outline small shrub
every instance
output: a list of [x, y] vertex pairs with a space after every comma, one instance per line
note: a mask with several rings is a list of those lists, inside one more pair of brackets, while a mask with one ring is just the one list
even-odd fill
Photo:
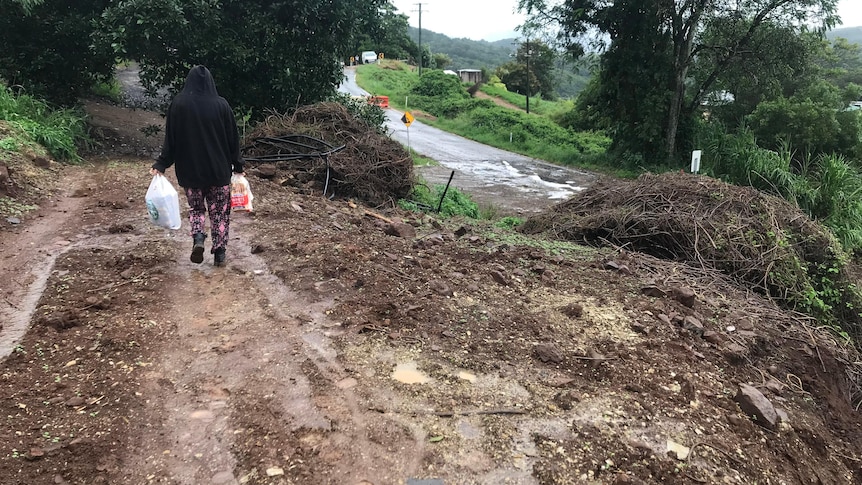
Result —
[[446, 186], [436, 184], [430, 188], [424, 184], [416, 184], [408, 199], [399, 200], [398, 204], [402, 209], [418, 212], [436, 212], [439, 205], [440, 209], [439, 213], [444, 216], [461, 216], [475, 219], [479, 218], [480, 213], [478, 205], [470, 199], [470, 197], [459, 190], [450, 186], [441, 205], [440, 201]]
[[500, 219], [495, 225], [498, 227], [508, 229], [513, 229], [523, 224], [525, 220], [523, 218], [508, 216]]
[[373, 129], [379, 134], [386, 134], [386, 116], [384, 110], [378, 106], [373, 105], [362, 99], [356, 99], [345, 93], [336, 93], [327, 100], [336, 102], [344, 106], [351, 115]]

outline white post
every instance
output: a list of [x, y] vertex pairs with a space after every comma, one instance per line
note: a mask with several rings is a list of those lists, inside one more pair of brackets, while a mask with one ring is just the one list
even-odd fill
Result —
[[698, 173], [700, 168], [700, 163], [702, 154], [702, 150], [696, 150], [692, 152], [691, 171], [693, 173]]

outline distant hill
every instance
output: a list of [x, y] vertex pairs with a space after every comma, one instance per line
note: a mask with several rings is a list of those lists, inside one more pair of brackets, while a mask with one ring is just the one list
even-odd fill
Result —
[[841, 28], [832, 30], [826, 33], [827, 39], [833, 40], [839, 37], [847, 39], [850, 43], [854, 43], [862, 45], [862, 27], [851, 27], [847, 28]]
[[[448, 68], [453, 70], [466, 69], [484, 69], [491, 74], [501, 65], [512, 61], [518, 45], [517, 38], [504, 39], [492, 42], [471, 40], [466, 38], [451, 38], [446, 35], [422, 29], [422, 44], [428, 45], [432, 53], [442, 53], [447, 55], [452, 59], [452, 63]], [[588, 82], [589, 78], [586, 70], [574, 70], [570, 67], [559, 71], [557, 75], [559, 84], [557, 90], [558, 96], [568, 98], [576, 96]], [[419, 31], [416, 27], [409, 27], [409, 37], [418, 43]]]
[[[452, 60], [451, 70], [464, 69], [485, 69], [492, 71], [497, 67], [511, 60], [511, 56], [515, 51], [515, 39], [500, 40], [495, 42], [479, 41], [463, 38], [451, 38], [445, 35], [422, 29], [422, 44], [428, 45], [432, 53], [446, 53]], [[418, 43], [419, 29], [409, 26], [409, 37]]]

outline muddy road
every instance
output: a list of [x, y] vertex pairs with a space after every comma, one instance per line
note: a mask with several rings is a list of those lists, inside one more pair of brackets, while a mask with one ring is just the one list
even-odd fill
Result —
[[[591, 184], [595, 179], [595, 174], [584, 171], [552, 164], [514, 153], [481, 144], [427, 125], [418, 120], [414, 121], [408, 129], [402, 121], [403, 112], [393, 109], [386, 109], [387, 125], [393, 138], [423, 155], [439, 162], [438, 166], [422, 167], [417, 170], [420, 176], [431, 183], [445, 185], [454, 170], [452, 185], [469, 194], [481, 205], [498, 208], [503, 212], [528, 214], [538, 212], [573, 195]], [[367, 92], [355, 83], [355, 69], [347, 67], [345, 71], [345, 82], [340, 86], [341, 91], [356, 96], [368, 96]]]
[[[188, 224], [173, 232], [150, 224], [144, 202], [151, 160], [125, 154], [156, 150], [159, 143], [138, 128], [158, 121], [151, 114], [103, 105], [90, 107], [108, 136], [103, 146], [81, 166], [31, 168], [52, 181], [38, 210], [0, 226], [0, 340], [7, 355], [0, 360], [0, 484], [498, 485], [761, 483], [861, 483], [862, 422], [851, 401], [850, 357], [828, 333], [715, 274], [624, 250], [596, 249], [519, 234], [486, 221], [447, 219], [392, 209], [382, 213], [353, 200], [328, 199], [281, 185], [281, 172], [270, 180], [251, 177], [256, 213], [233, 213], [227, 267], [215, 268], [209, 253], [201, 266], [190, 263]], [[762, 397], [755, 408], [738, 404], [741, 391]], [[773, 405], [769, 422], [751, 417]]]

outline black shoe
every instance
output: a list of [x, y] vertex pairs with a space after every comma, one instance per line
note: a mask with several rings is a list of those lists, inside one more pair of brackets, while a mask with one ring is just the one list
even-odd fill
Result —
[[214, 265], [218, 267], [225, 266], [226, 262], [225, 263], [226, 257], [226, 251], [223, 247], [214, 251]]
[[199, 233], [193, 235], [193, 247], [192, 252], [190, 258], [191, 262], [198, 264], [203, 263], [204, 243], [206, 235]]

